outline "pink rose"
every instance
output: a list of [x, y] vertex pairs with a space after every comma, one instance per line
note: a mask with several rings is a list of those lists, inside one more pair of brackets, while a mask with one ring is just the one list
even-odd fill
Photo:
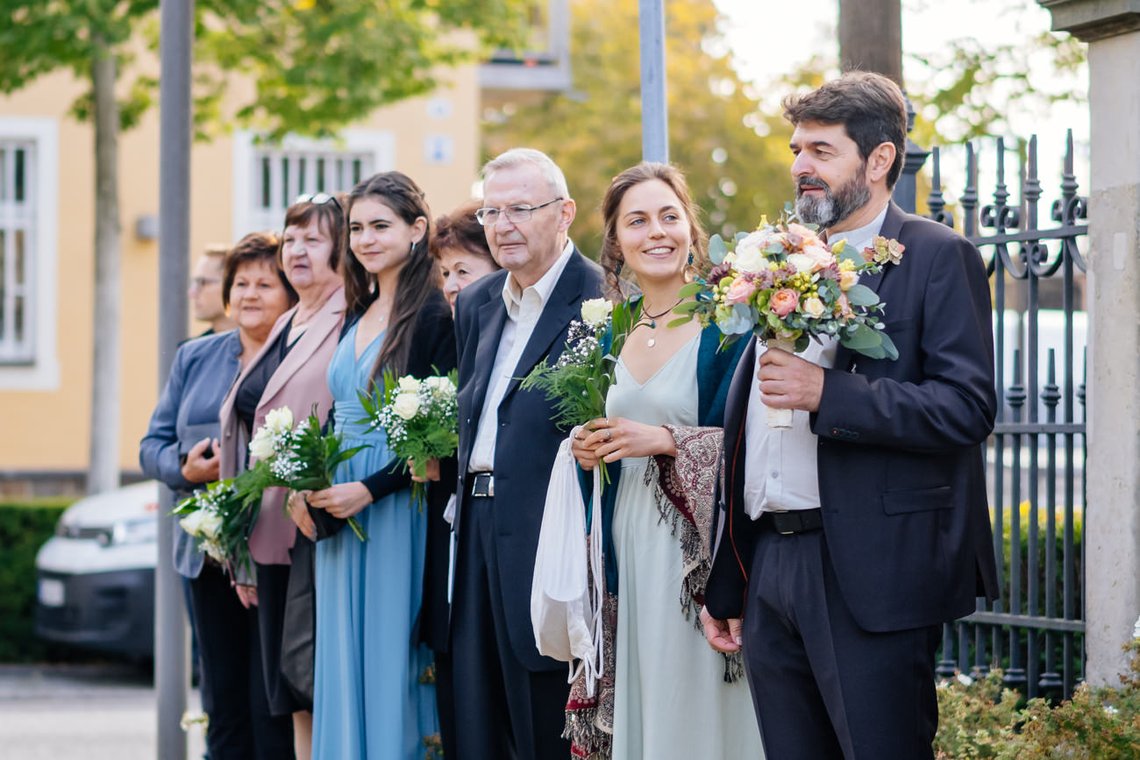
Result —
[[782, 318], [795, 311], [799, 303], [799, 294], [796, 290], [788, 288], [784, 288], [775, 292], [772, 296], [770, 302], [770, 306], [773, 312], [778, 316]]
[[756, 291], [756, 283], [751, 277], [743, 276], [735, 280], [729, 288], [725, 296], [725, 301], [730, 304], [743, 303], [747, 303], [748, 301]]

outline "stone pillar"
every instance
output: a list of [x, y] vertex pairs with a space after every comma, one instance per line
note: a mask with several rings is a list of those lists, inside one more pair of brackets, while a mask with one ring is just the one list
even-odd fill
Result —
[[1120, 647], [1130, 639], [1140, 610], [1140, 325], [1140, 141], [1137, 137], [1140, 120], [1140, 0], [1037, 0], [1052, 13], [1053, 30], [1070, 32], [1089, 44], [1091, 135], [1091, 179], [1089, 223], [1088, 449], [1086, 469], [1087, 496], [1084, 520], [1086, 645], [1088, 654], [1087, 681], [1097, 685], [1118, 685], [1117, 674], [1126, 671], [1128, 662]]

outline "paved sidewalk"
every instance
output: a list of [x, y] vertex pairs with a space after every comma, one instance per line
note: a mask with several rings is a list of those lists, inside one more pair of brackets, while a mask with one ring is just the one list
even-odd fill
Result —
[[[156, 693], [148, 675], [130, 667], [112, 665], [12, 666], [0, 666], [0, 760], [156, 760]], [[189, 734], [188, 760], [203, 757], [202, 730], [193, 727]], [[199, 711], [198, 693], [192, 690], [188, 699], [188, 711]]]

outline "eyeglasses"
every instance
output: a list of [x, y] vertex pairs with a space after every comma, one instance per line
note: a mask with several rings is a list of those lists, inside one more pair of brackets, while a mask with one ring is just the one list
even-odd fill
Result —
[[534, 212], [556, 202], [564, 200], [561, 196], [550, 201], [536, 206], [524, 205], [516, 205], [500, 208], [483, 207], [475, 210], [475, 217], [482, 226], [494, 226], [502, 214], [509, 222], [517, 224], [529, 220]]
[[316, 194], [302, 194], [297, 196], [294, 200], [293, 204], [307, 203], [311, 203], [315, 205], [322, 205], [330, 203], [330, 202], [343, 212], [341, 205], [335, 196], [327, 193], [318, 193]]
[[198, 277], [193, 277], [190, 281], [190, 287], [196, 289], [200, 290], [210, 285], [218, 284], [222, 281], [218, 278]]

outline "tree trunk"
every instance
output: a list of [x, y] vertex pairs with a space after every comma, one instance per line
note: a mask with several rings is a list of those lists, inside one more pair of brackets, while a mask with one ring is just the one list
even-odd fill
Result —
[[115, 95], [117, 63], [100, 32], [93, 31], [92, 87], [93, 91], [96, 190], [95, 215], [95, 280], [90, 447], [87, 493], [95, 493], [119, 487], [120, 387], [120, 312], [121, 308], [119, 195], [117, 158], [118, 154], [119, 110]]
[[841, 67], [843, 71], [858, 70], [875, 72], [888, 77], [903, 87], [901, 33], [901, 0], [839, 0], [839, 38]]

